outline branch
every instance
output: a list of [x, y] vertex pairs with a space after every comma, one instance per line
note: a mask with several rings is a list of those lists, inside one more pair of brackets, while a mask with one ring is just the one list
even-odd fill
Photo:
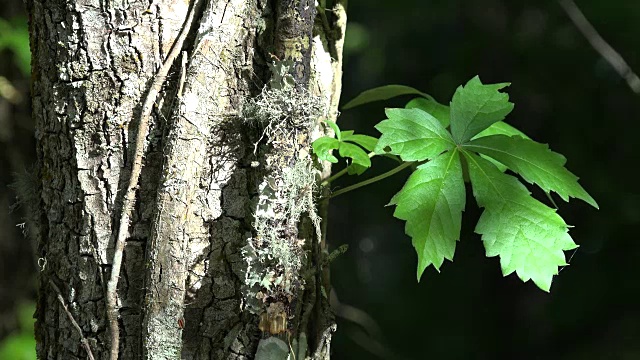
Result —
[[82, 345], [85, 349], [90, 360], [95, 360], [90, 347], [88, 340], [84, 336], [82, 331], [79, 325], [76, 321], [66, 305], [63, 298], [60, 290], [56, 284], [51, 280], [49, 280], [49, 284], [54, 290], [57, 294], [57, 298], [68, 317], [73, 326], [76, 330], [80, 336]]
[[[321, 182], [320, 186], [325, 186], [329, 185], [329, 184], [342, 176], [346, 173], [348, 172], [348, 170], [349, 166], [347, 166], [340, 171], [332, 176]], [[370, 152], [368, 155], [369, 158], [371, 158], [377, 155], [379, 155], [374, 152]]]
[[393, 169], [375, 177], [371, 178], [344, 188], [332, 193], [328, 198], [333, 198], [345, 193], [356, 189], [376, 182], [384, 179], [395, 174], [396, 173], [406, 168], [415, 164], [415, 162], [406, 162], [401, 165]]
[[633, 71], [618, 52], [613, 49], [599, 34], [577, 6], [573, 0], [557, 0], [578, 29], [589, 42], [592, 46], [616, 71], [627, 82], [629, 86], [635, 93], [640, 94], [640, 78]]
[[196, 1], [190, 9], [184, 24], [167, 57], [156, 75], [143, 104], [135, 143], [134, 160], [126, 192], [124, 197], [120, 215], [120, 220], [113, 257], [111, 275], [107, 287], [107, 317], [109, 322], [111, 338], [110, 360], [117, 360], [119, 349], [119, 335], [117, 296], [117, 289], [126, 237], [127, 237], [132, 207], [135, 202], [135, 193], [142, 167], [142, 161], [145, 149], [145, 141], [149, 126], [150, 115], [153, 106], [170, 69], [175, 59], [179, 54], [191, 26], [200, 1]]

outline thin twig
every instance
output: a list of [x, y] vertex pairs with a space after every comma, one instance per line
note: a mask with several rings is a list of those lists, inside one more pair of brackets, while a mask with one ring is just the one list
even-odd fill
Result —
[[111, 274], [107, 287], [107, 317], [109, 322], [111, 338], [110, 360], [117, 360], [119, 349], [119, 335], [117, 296], [117, 289], [126, 237], [127, 237], [132, 207], [135, 202], [135, 193], [142, 167], [142, 161], [145, 149], [145, 141], [149, 126], [150, 116], [153, 106], [170, 69], [175, 59], [179, 54], [192, 24], [199, 1], [197, 1], [190, 9], [182, 29], [160, 69], [157, 73], [142, 106], [140, 119], [136, 136], [134, 159], [126, 192], [123, 201], [118, 232], [115, 244]]
[[[349, 166], [347, 166], [337, 173], [321, 182], [321, 186], [326, 186], [343, 175], [348, 172], [348, 170]], [[371, 158], [377, 155], [379, 155], [374, 152], [370, 152], [368, 155], [369, 158]]]
[[360, 326], [367, 333], [370, 338], [379, 339], [383, 338], [382, 330], [373, 317], [363, 310], [341, 302], [338, 297], [335, 289], [332, 289], [330, 296], [330, 301], [331, 307], [337, 316], [350, 321]]
[[84, 336], [82, 331], [80, 327], [66, 305], [63, 297], [60, 290], [56, 284], [50, 279], [49, 282], [50, 285], [54, 290], [57, 294], [57, 298], [68, 317], [72, 325], [76, 330], [80, 336], [82, 345], [85, 349], [90, 360], [95, 360], [90, 347], [88, 340]]
[[393, 169], [375, 177], [365, 180], [332, 193], [328, 198], [334, 198], [340, 195], [356, 189], [376, 182], [386, 178], [412, 165], [416, 162], [406, 162], [401, 165]]
[[573, 0], [557, 0], [577, 28], [590, 43], [595, 50], [605, 59], [628, 84], [635, 93], [640, 94], [640, 78], [634, 72], [618, 52], [617, 52], [603, 39], [577, 6]]
[[184, 86], [186, 75], [186, 68], [188, 60], [188, 55], [186, 51], [182, 51], [181, 64], [181, 69], [179, 83], [177, 94], [177, 99], [182, 99], [182, 93]]

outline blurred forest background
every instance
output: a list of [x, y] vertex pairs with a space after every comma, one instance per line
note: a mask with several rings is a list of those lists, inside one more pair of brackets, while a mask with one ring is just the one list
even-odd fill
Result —
[[[469, 196], [454, 263], [446, 262], [439, 273], [429, 267], [418, 284], [415, 279], [416, 255], [401, 222], [392, 217], [393, 208], [384, 206], [400, 187], [407, 173], [341, 196], [331, 201], [328, 238], [332, 247], [347, 243], [351, 249], [331, 265], [339, 330], [333, 342], [334, 359], [640, 359], [640, 286], [635, 265], [640, 256], [640, 193], [635, 176], [638, 166], [637, 135], [640, 130], [640, 98], [580, 33], [556, 0], [435, 0], [351, 1], [345, 51], [343, 103], [365, 89], [388, 84], [404, 84], [420, 89], [446, 104], [457, 86], [478, 74], [484, 83], [512, 82], [507, 90], [516, 106], [506, 121], [568, 158], [567, 168], [581, 177], [581, 183], [600, 204], [599, 212], [580, 202], [558, 203], [562, 217], [572, 226], [571, 235], [580, 246], [568, 266], [555, 280], [549, 295], [530, 283], [522, 284], [515, 275], [502, 278], [498, 258], [486, 258], [479, 236], [472, 231], [480, 213]], [[22, 0], [3, 0], [0, 9], [0, 210], [0, 264], [0, 359], [34, 359], [31, 316], [35, 297], [36, 263], [29, 243], [21, 233], [21, 209], [10, 212], [16, 196], [10, 186], [13, 173], [24, 171], [35, 162], [33, 129], [29, 100], [29, 53], [26, 18]], [[636, 71], [640, 71], [640, 0], [578, 0], [578, 5], [592, 24]], [[410, 98], [400, 98], [388, 103], [375, 103], [344, 112], [340, 118], [341, 128], [377, 135], [372, 125], [384, 118], [384, 107], [403, 106]], [[379, 164], [363, 178], [390, 169], [394, 164], [378, 158]], [[357, 180], [345, 178], [334, 185], [343, 187]]]

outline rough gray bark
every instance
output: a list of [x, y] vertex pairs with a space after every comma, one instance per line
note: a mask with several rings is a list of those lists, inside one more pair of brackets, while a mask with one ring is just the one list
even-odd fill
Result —
[[[326, 274], [322, 266], [325, 244], [317, 238], [315, 182], [329, 172], [326, 164], [312, 164], [309, 143], [324, 132], [320, 118], [335, 119], [340, 91], [342, 41], [345, 23], [344, 2], [336, 1], [331, 10], [316, 12], [313, 1], [206, 0], [184, 47], [185, 62], [177, 61], [153, 110], [142, 171], [126, 243], [117, 294], [120, 336], [119, 359], [246, 359], [285, 358], [291, 348], [297, 358], [327, 359], [334, 323], [328, 307]], [[38, 255], [46, 265], [40, 276], [36, 331], [39, 358], [58, 359], [88, 358], [80, 339], [86, 338], [96, 359], [109, 359], [110, 335], [105, 304], [120, 210], [135, 153], [133, 147], [145, 95], [184, 23], [189, 1], [28, 0], [32, 52], [33, 106], [39, 162], [37, 187], [42, 211], [36, 214]], [[294, 100], [295, 116], [283, 115], [264, 105], [273, 102]], [[68, 313], [56, 293], [60, 291]], [[70, 312], [83, 335], [69, 318]], [[275, 348], [277, 356], [265, 355]]]

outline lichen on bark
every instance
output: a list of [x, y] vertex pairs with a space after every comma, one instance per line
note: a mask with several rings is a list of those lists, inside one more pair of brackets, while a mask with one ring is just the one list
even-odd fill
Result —
[[258, 131], [262, 133], [256, 147], [260, 142], [269, 147], [269, 156], [265, 157], [264, 169], [267, 175], [259, 186], [259, 191], [253, 213], [255, 236], [248, 242], [245, 254], [249, 267], [247, 272], [246, 283], [250, 288], [257, 284], [265, 288], [266, 293], [255, 294], [263, 301], [281, 296], [293, 296], [304, 281], [299, 274], [306, 260], [304, 247], [305, 239], [299, 237], [299, 223], [303, 215], [309, 217], [313, 224], [318, 242], [321, 240], [320, 218], [316, 209], [317, 184], [320, 174], [313, 164], [309, 153], [308, 138], [311, 131], [320, 119], [327, 117], [327, 106], [320, 97], [314, 96], [304, 89], [297, 89], [290, 73], [292, 61], [273, 61], [270, 65], [273, 74], [269, 84], [257, 97], [249, 100], [243, 109], [243, 117], [245, 121], [256, 126]]

